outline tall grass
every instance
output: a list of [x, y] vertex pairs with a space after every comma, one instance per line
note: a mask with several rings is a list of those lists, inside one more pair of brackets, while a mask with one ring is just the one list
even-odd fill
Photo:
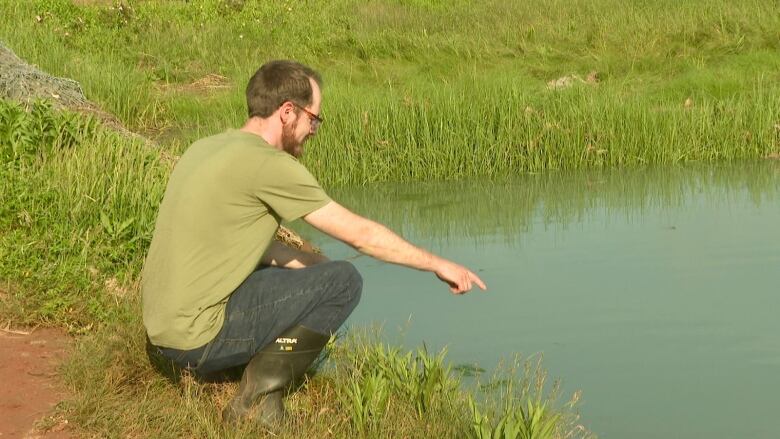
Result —
[[768, 83], [757, 83], [752, 90], [726, 98], [693, 97], [686, 107], [684, 94], [673, 102], [643, 97], [620, 96], [619, 90], [608, 88], [581, 88], [530, 95], [513, 81], [488, 85], [476, 84], [471, 88], [461, 85], [427, 87], [409, 95], [395, 96], [390, 92], [374, 97], [357, 89], [332, 104], [336, 120], [309, 149], [307, 160], [328, 185], [363, 184], [378, 181], [406, 181], [506, 175], [549, 170], [679, 164], [692, 161], [728, 161], [764, 157], [780, 148], [780, 94], [773, 93]]
[[[200, 2], [137, 1], [110, 6], [78, 6], [67, 0], [7, 1], [6, 18], [0, 25], [0, 37], [23, 57], [53, 73], [78, 79], [89, 96], [132, 128], [157, 139], [175, 156], [194, 139], [243, 123], [243, 89], [248, 77], [263, 62], [272, 58], [296, 58], [320, 68], [326, 79], [324, 111], [327, 121], [305, 157], [316, 175], [329, 186], [395, 180], [442, 179], [587, 167], [624, 166], [765, 157], [780, 150], [775, 127], [780, 121], [780, 17], [772, 0], [659, 2], [605, 0], [480, 2], [470, 1], [408, 0], [273, 2], [211, 0]], [[570, 89], [549, 90], [546, 82], [565, 76], [584, 78], [591, 71], [598, 72], [596, 84], [585, 84], [575, 79]]]
[[156, 148], [143, 142], [125, 138], [75, 114], [55, 112], [46, 104], [35, 104], [28, 113], [16, 104], [0, 101], [0, 116], [2, 186], [0, 190], [0, 226], [4, 230], [0, 237], [0, 279], [13, 281], [11, 299], [2, 301], [3, 314], [20, 323], [29, 324], [44, 322], [63, 324], [81, 328], [107, 321], [112, 311], [111, 303], [126, 299], [127, 289], [139, 272], [152, 232], [158, 204], [162, 196], [170, 165]]

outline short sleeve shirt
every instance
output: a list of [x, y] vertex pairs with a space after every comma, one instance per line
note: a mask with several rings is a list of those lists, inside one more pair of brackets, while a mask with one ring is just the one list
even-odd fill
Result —
[[171, 175], [159, 210], [153, 238], [144, 266], [141, 283], [143, 319], [149, 338], [154, 345], [185, 350], [200, 347], [214, 338], [222, 327], [227, 300], [232, 292], [258, 267], [261, 257], [273, 239], [281, 221], [292, 221], [326, 205], [330, 200], [317, 181], [300, 162], [292, 156], [269, 145], [259, 136], [238, 130], [230, 131], [200, 140], [191, 145], [178, 161]]

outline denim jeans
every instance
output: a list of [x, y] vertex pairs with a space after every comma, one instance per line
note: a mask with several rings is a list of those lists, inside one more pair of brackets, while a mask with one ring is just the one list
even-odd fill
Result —
[[345, 261], [332, 261], [300, 269], [288, 269], [272, 267], [263, 267], [254, 272], [232, 293], [227, 302], [224, 323], [216, 337], [204, 346], [191, 350], [182, 350], [151, 346], [155, 351], [181, 368], [186, 368], [203, 377], [247, 364], [254, 354], [273, 341], [281, 333], [292, 326], [300, 325], [324, 334], [334, 333], [346, 319], [358, 304], [362, 288], [362, 278], [353, 265]]

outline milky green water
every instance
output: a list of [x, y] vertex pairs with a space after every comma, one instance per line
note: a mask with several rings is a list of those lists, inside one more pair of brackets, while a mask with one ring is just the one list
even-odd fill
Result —
[[[742, 165], [524, 176], [503, 181], [409, 184], [333, 191], [332, 196], [357, 212], [384, 223], [416, 243], [475, 269], [491, 289], [456, 298], [432, 275], [381, 263], [363, 256], [352, 260], [364, 275], [364, 296], [348, 324], [384, 323], [384, 337], [412, 348], [424, 342], [433, 349], [447, 346], [452, 363], [477, 363], [488, 370], [514, 353], [529, 355], [542, 353], [549, 374], [562, 380], [565, 395], [581, 388], [584, 397], [580, 406], [583, 423], [602, 438], [780, 438], [780, 230], [780, 162]], [[327, 238], [303, 230], [334, 259], [354, 257], [356, 252]]]

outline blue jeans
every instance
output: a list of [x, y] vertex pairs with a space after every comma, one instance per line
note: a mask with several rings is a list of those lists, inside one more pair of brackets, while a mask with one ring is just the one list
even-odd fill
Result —
[[298, 324], [324, 334], [334, 334], [358, 304], [362, 288], [362, 277], [351, 263], [344, 261], [332, 261], [300, 269], [288, 269], [272, 267], [264, 267], [252, 273], [230, 296], [227, 303], [224, 323], [216, 337], [205, 345], [192, 350], [182, 350], [151, 346], [155, 351], [181, 368], [187, 368], [203, 378], [215, 373], [246, 365], [255, 354], [288, 328]]

